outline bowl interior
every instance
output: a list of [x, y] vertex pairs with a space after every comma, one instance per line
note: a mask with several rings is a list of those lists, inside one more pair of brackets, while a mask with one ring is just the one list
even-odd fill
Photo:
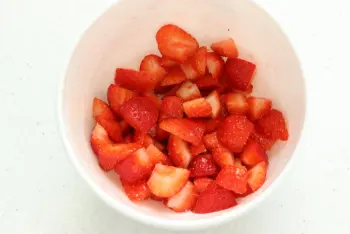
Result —
[[[300, 137], [305, 114], [305, 90], [303, 77], [299, 62], [288, 40], [274, 20], [252, 2], [245, 0], [226, 0], [214, 1], [192, 0], [164, 1], [154, 0], [143, 1], [131, 0], [125, 0], [113, 6], [94, 22], [84, 35], [78, 45], [69, 65], [67, 74], [60, 91], [60, 118], [63, 135], [66, 145], [74, 163], [83, 176], [100, 196], [116, 209], [128, 215], [144, 222], [162, 226], [193, 227], [199, 224], [207, 226], [240, 214], [255, 202], [257, 197], [261, 197], [285, 168], [292, 156]], [[196, 37], [200, 44], [209, 46], [210, 43], [231, 36], [236, 42], [240, 52], [240, 56], [257, 64], [257, 71], [254, 83], [254, 95], [266, 97], [272, 99], [275, 107], [283, 111], [287, 119], [291, 137], [287, 143], [278, 143], [270, 153], [270, 163], [267, 180], [263, 187], [255, 193], [241, 200], [239, 205], [231, 209], [216, 213], [205, 215], [197, 215], [190, 213], [175, 213], [167, 209], [159, 202], [148, 201], [137, 204], [130, 202], [124, 194], [116, 175], [102, 171], [97, 162], [96, 157], [91, 150], [89, 139], [94, 122], [92, 118], [92, 101], [95, 96], [106, 100], [106, 89], [113, 80], [116, 67], [122, 67], [138, 69], [141, 59], [148, 53], [154, 53], [159, 54], [155, 39], [156, 31], [165, 23], [173, 23], [183, 28]]]

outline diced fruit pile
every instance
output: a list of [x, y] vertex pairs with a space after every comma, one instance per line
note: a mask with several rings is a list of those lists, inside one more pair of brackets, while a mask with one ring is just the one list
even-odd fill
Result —
[[283, 115], [280, 111], [272, 108], [272, 101], [265, 98], [249, 96], [253, 89], [252, 81], [257, 65], [237, 57], [238, 53], [234, 40], [230, 38], [211, 44], [211, 53], [206, 46], [200, 47], [196, 39], [184, 30], [174, 25], [165, 25], [156, 33], [156, 40], [162, 57], [152, 54], [145, 56], [141, 63], [139, 70], [117, 68], [114, 83], [110, 85], [107, 91], [108, 104], [96, 97], [93, 102], [93, 117], [97, 122], [91, 134], [91, 146], [98, 158], [100, 166], [107, 171], [114, 170], [119, 176], [126, 195], [133, 201], [152, 199], [163, 202], [165, 206], [177, 212], [192, 211], [196, 213], [209, 213], [229, 208], [237, 205], [236, 198], [243, 197], [259, 189], [265, 182], [268, 164], [267, 152], [279, 140], [286, 141], [289, 135]]

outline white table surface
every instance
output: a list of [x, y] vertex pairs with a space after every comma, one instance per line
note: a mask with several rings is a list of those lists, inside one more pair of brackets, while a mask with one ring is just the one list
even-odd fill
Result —
[[[37, 0], [0, 0], [0, 121], [2, 125], [0, 131], [0, 234], [34, 233], [63, 234], [99, 234], [112, 233], [149, 234], [174, 233], [144, 226], [119, 215], [98, 198], [81, 178], [72, 166], [63, 148], [56, 126], [56, 92], [59, 78], [63, 76], [69, 57], [79, 37], [92, 21], [115, 1], [109, 0], [61, 0], [57, 1]], [[228, 225], [198, 233], [283, 234], [350, 234], [350, 145], [349, 141], [350, 123], [349, 97], [350, 91], [349, 59], [350, 51], [350, 8], [348, 0], [256, 0], [279, 21], [291, 39], [302, 61], [307, 82], [309, 106], [308, 117], [304, 133], [300, 161], [295, 162], [294, 167], [270, 197], [252, 211]]]

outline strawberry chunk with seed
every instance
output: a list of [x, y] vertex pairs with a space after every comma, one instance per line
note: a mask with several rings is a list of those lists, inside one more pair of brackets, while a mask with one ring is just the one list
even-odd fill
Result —
[[204, 76], [199, 79], [195, 81], [195, 83], [199, 89], [199, 90], [204, 91], [210, 91], [219, 87], [219, 85], [218, 80], [214, 79], [211, 75], [206, 75], [208, 76]]
[[149, 189], [145, 180], [140, 181], [131, 184], [126, 181], [122, 179], [121, 180], [122, 186], [126, 194], [131, 201], [140, 201], [145, 200], [149, 198], [151, 194]]
[[156, 134], [155, 139], [159, 141], [163, 141], [168, 139], [170, 135], [170, 133], [166, 131], [165, 131], [158, 126], [160, 125], [157, 125], [156, 130]]
[[110, 139], [115, 143], [121, 142], [122, 140], [122, 132], [120, 126], [120, 124], [115, 120], [110, 119], [106, 119], [101, 116], [97, 116], [96, 119], [96, 120], [107, 132]]
[[268, 113], [272, 106], [272, 101], [264, 98], [250, 97], [247, 100], [249, 108], [248, 113], [249, 118], [254, 121], [255, 120], [259, 119], [264, 115], [267, 113]]
[[197, 189], [196, 188], [192, 182], [188, 181], [184, 187], [178, 193], [171, 197], [167, 199], [164, 203], [165, 205], [176, 212], [184, 212], [191, 209], [194, 205], [197, 199], [198, 195]]
[[192, 156], [189, 149], [188, 143], [183, 140], [177, 136], [171, 135], [168, 142], [168, 151], [170, 159], [171, 159], [175, 166], [185, 168], [187, 168], [192, 158]]
[[169, 166], [164, 165], [157, 163], [147, 183], [148, 186], [152, 194], [158, 197], [167, 198], [173, 196], [179, 192], [185, 185], [188, 181], [190, 172], [186, 169]]
[[162, 163], [165, 164], [167, 160], [167, 156], [160, 151], [155, 145], [151, 144], [147, 147], [146, 151], [151, 160], [153, 164], [154, 165], [158, 163]]
[[160, 118], [159, 119], [161, 122], [163, 119], [170, 118], [182, 118], [183, 116], [183, 103], [182, 99], [175, 96], [166, 96], [168, 97], [164, 97], [162, 102]]
[[213, 132], [213, 133], [208, 134], [203, 137], [203, 142], [205, 146], [208, 150], [211, 150], [217, 148], [222, 147], [220, 143], [219, 142], [217, 135], [217, 132]]
[[195, 213], [197, 213], [201, 214], [214, 212], [227, 209], [237, 205], [237, 204], [234, 193], [231, 191], [223, 188], [215, 183], [211, 183], [211, 184], [207, 186], [205, 190], [201, 193], [199, 195], [196, 202], [194, 208], [191, 210]]
[[188, 33], [182, 29], [172, 24], [168, 24], [161, 27], [158, 31], [156, 35], [156, 39], [160, 53], [165, 57], [174, 60], [178, 62], [183, 62], [190, 57], [194, 55], [199, 46], [197, 40]]
[[186, 61], [186, 62], [180, 65], [181, 68], [183, 72], [188, 80], [194, 80], [198, 78], [199, 77], [199, 73], [197, 72], [193, 66], [190, 61]]
[[195, 69], [199, 77], [202, 76], [204, 76], [206, 72], [206, 63], [207, 49], [204, 45], [197, 50], [195, 54], [190, 60], [191, 63], [193, 68]]
[[184, 119], [169, 118], [164, 120], [159, 124], [160, 128], [174, 135], [179, 137], [184, 140], [193, 144], [196, 145], [200, 144], [205, 131], [205, 124], [200, 122], [192, 121], [194, 120]]
[[225, 63], [223, 59], [215, 53], [214, 52], [211, 52], [207, 53], [207, 58], [206, 63], [209, 73], [214, 79], [219, 80], [223, 74]]
[[268, 138], [274, 140], [275, 140], [279, 139], [284, 141], [288, 140], [289, 136], [288, 130], [286, 126], [285, 120], [283, 116], [282, 112], [279, 111], [275, 109], [272, 109], [260, 119], [256, 122], [256, 131], [264, 135]]
[[143, 92], [142, 97], [146, 97], [147, 98], [154, 103], [158, 110], [160, 109], [162, 104], [162, 100], [152, 92], [147, 92], [145, 93], [144, 94]]
[[270, 150], [274, 144], [275, 144], [276, 140], [273, 140], [268, 138], [262, 134], [255, 131], [254, 131], [251, 136], [251, 138], [257, 142], [265, 151]]
[[248, 140], [241, 155], [240, 156], [241, 161], [246, 165], [249, 167], [255, 166], [257, 164], [263, 161], [268, 161], [267, 156], [263, 148], [255, 141], [250, 139], [251, 140]]
[[256, 69], [256, 65], [250, 62], [237, 58], [230, 58], [226, 61], [225, 70], [225, 71], [232, 86], [232, 88], [235, 88], [239, 90], [247, 90], [252, 80]]
[[120, 112], [126, 122], [132, 126], [136, 129], [142, 132], [148, 132], [156, 123], [158, 119], [158, 114], [159, 116], [158, 110], [156, 106], [152, 101], [147, 98], [143, 97], [136, 97], [129, 100], [122, 105], [120, 109]]
[[221, 111], [221, 104], [219, 94], [215, 89], [214, 91], [209, 94], [206, 99], [206, 101], [210, 104], [211, 108], [211, 116], [212, 118], [216, 118], [220, 115]]
[[214, 119], [211, 119], [207, 120], [206, 125], [206, 133], [208, 133], [208, 134], [213, 132], [216, 131], [220, 124], [223, 120], [223, 118], [218, 118]]
[[247, 188], [247, 183], [248, 173], [246, 168], [244, 167], [231, 166], [227, 166], [222, 169], [221, 170], [216, 178], [216, 183], [224, 188], [232, 191], [238, 194], [243, 194], [246, 192]]
[[167, 72], [166, 71], [161, 65], [161, 59], [159, 56], [152, 54], [145, 56], [140, 65], [140, 71], [145, 71], [154, 76], [156, 80], [156, 84], [157, 84], [163, 79]]
[[156, 77], [150, 73], [145, 71], [138, 71], [130, 69], [117, 68], [116, 71], [115, 79], [115, 83], [123, 87], [131, 90], [135, 90], [141, 92], [152, 91], [155, 87], [157, 85], [158, 81]]
[[100, 117], [107, 120], [115, 120], [115, 117], [113, 113], [107, 104], [103, 101], [97, 98], [94, 98], [93, 103], [93, 116], [96, 120], [96, 117]]
[[183, 72], [179, 66], [175, 66], [173, 67], [172, 67], [164, 78], [161, 82], [160, 85], [163, 86], [170, 86], [180, 84], [187, 80], [187, 79], [184, 72]]
[[143, 147], [148, 147], [149, 145], [154, 143], [153, 139], [149, 134], [138, 131], [135, 131], [133, 138], [133, 142], [143, 145]]
[[108, 89], [107, 94], [108, 102], [110, 106], [114, 113], [119, 114], [120, 107], [127, 101], [132, 98], [137, 96], [137, 94], [136, 93], [132, 91], [118, 86], [113, 84], [111, 84]]
[[162, 57], [160, 61], [161, 66], [163, 66], [165, 68], [170, 68], [177, 65], [178, 63], [175, 61], [165, 57]]
[[225, 95], [225, 102], [227, 109], [227, 111], [231, 114], [239, 114], [243, 115], [247, 112], [249, 108], [247, 100], [245, 96], [241, 93], [229, 93]]
[[211, 154], [205, 154], [203, 155], [199, 155], [193, 158], [188, 167], [190, 171], [191, 172], [190, 177], [195, 177], [214, 176], [218, 174], [219, 170]]
[[236, 45], [233, 39], [231, 38], [229, 38], [224, 40], [216, 42], [211, 45], [211, 49], [216, 53], [221, 56], [227, 57], [229, 58], [233, 58], [238, 56], [238, 51], [236, 47]]
[[207, 150], [204, 145], [205, 144], [201, 143], [198, 145], [191, 145], [190, 150], [190, 154], [191, 152], [192, 156], [194, 156], [207, 152]]
[[207, 187], [210, 184], [214, 182], [214, 180], [210, 178], [206, 177], [197, 177], [199, 178], [195, 178], [193, 182], [196, 187], [198, 192], [200, 193], [204, 191]]
[[235, 160], [231, 152], [227, 149], [223, 147], [217, 147], [219, 148], [215, 148], [211, 150], [214, 159], [217, 164], [222, 168], [227, 167], [225, 166], [230, 166], [234, 165], [234, 162]]
[[256, 165], [248, 171], [248, 184], [251, 189], [253, 192], [259, 189], [264, 183], [266, 179], [267, 171], [267, 166], [268, 166], [267, 162], [263, 161], [264, 162], [261, 162]]
[[191, 82], [190, 81], [186, 81], [188, 82], [183, 83], [180, 87], [176, 92], [176, 96], [183, 99], [185, 101], [187, 101], [201, 97], [201, 94], [197, 86]]
[[195, 118], [210, 117], [212, 114], [212, 110], [211, 106], [208, 101], [204, 98], [198, 98], [190, 101], [187, 101], [183, 103], [183, 108], [186, 115], [190, 118]]
[[228, 116], [220, 126], [218, 130], [218, 138], [221, 143], [228, 148], [231, 152], [236, 153], [237, 153], [241, 152], [248, 139], [254, 128], [254, 126], [245, 116], [231, 115], [232, 116]]

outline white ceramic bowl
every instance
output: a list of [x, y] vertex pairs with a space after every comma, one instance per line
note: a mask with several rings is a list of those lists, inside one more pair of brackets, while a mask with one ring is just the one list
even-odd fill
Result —
[[[258, 6], [248, 0], [161, 0], [122, 0], [108, 10], [90, 26], [79, 43], [71, 59], [66, 76], [63, 80], [59, 92], [59, 125], [63, 140], [74, 165], [82, 176], [99, 196], [115, 210], [140, 222], [169, 229], [193, 230], [207, 228], [233, 219], [249, 210], [264, 199], [271, 191], [284, 172], [292, 157], [299, 140], [304, 122], [306, 101], [304, 80], [298, 59], [290, 43], [276, 22]], [[173, 23], [183, 28], [195, 36], [201, 45], [208, 45], [212, 42], [231, 36], [237, 42], [241, 57], [257, 63], [257, 72], [254, 82], [254, 95], [260, 95], [272, 99], [275, 107], [283, 111], [287, 119], [291, 137], [287, 143], [278, 143], [270, 153], [270, 163], [267, 180], [263, 187], [255, 193], [241, 200], [239, 206], [219, 212], [203, 215], [198, 215], [191, 213], [176, 213], [164, 207], [160, 202], [148, 201], [136, 204], [129, 201], [121, 188], [119, 181], [114, 173], [108, 174], [101, 170], [91, 149], [89, 139], [94, 122], [92, 118], [92, 101], [94, 97], [105, 99], [108, 85], [113, 82], [116, 67], [138, 68], [141, 58], [148, 53], [158, 53], [155, 37], [156, 31], [165, 23]]]

